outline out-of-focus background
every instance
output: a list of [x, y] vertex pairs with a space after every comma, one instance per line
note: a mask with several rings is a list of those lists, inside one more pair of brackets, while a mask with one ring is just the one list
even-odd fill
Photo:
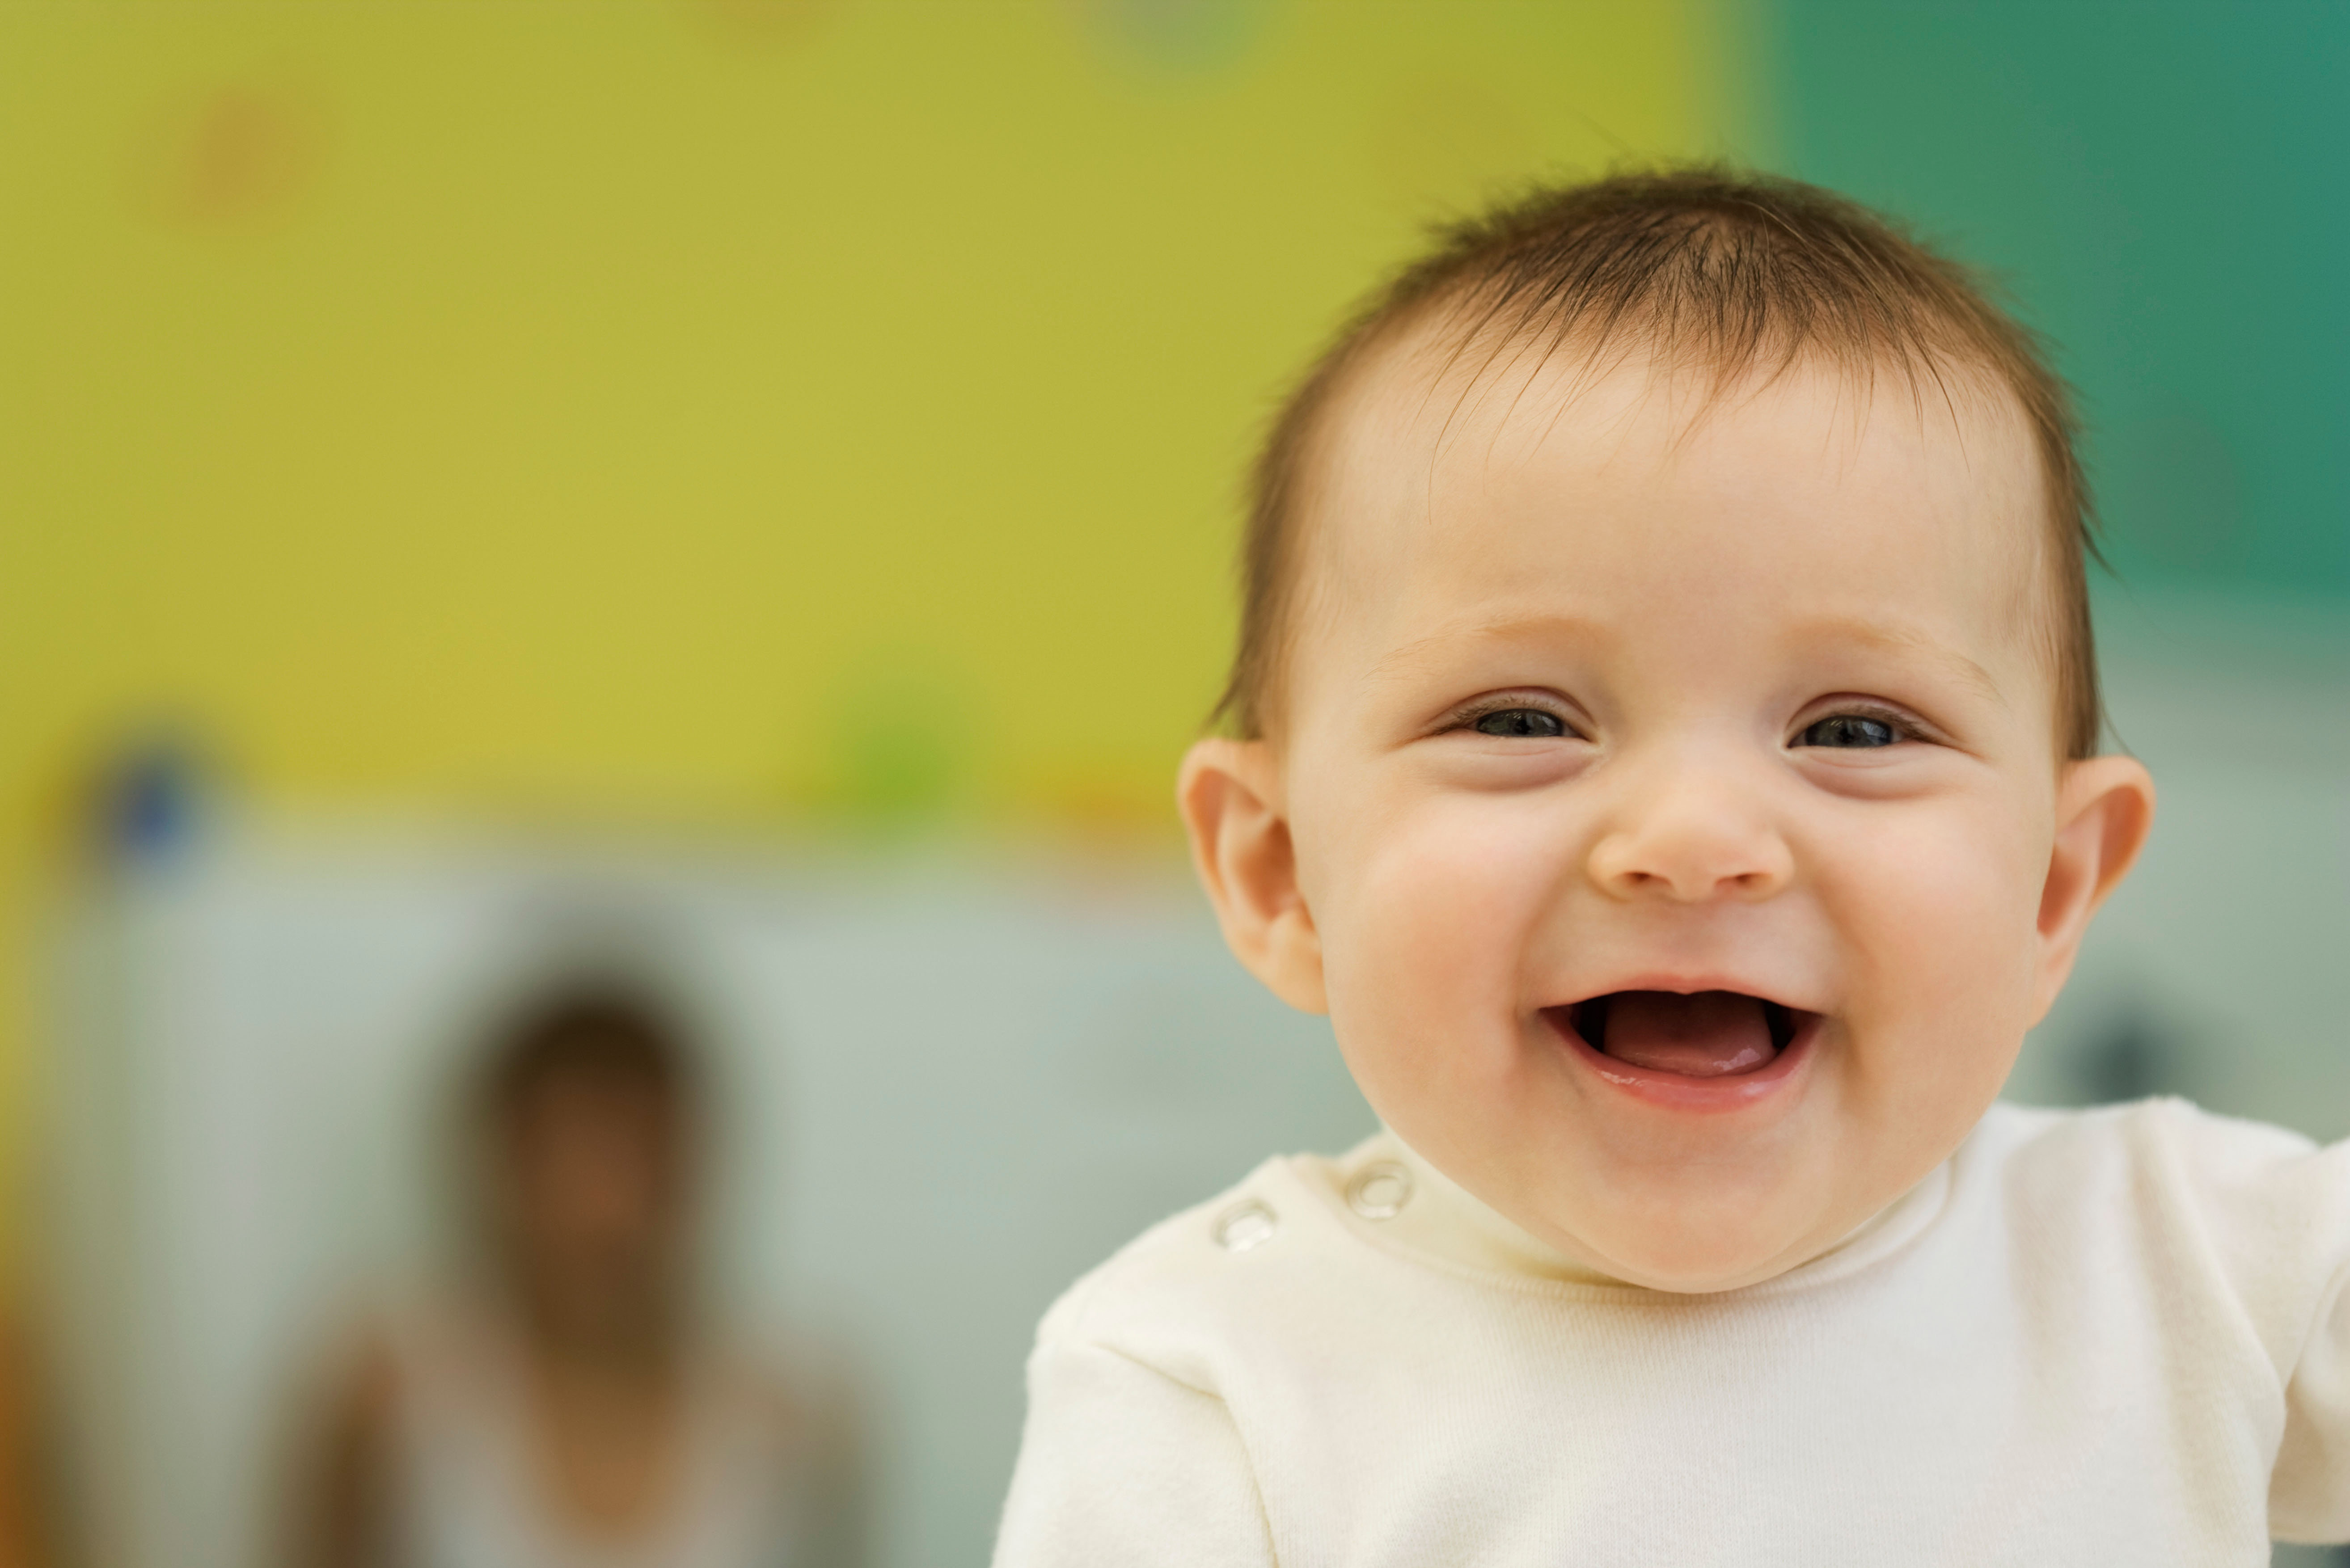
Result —
[[1050, 1297], [1127, 1236], [1285, 1148], [1342, 1146], [1370, 1127], [1319, 1021], [1286, 1015], [1226, 958], [1181, 867], [1169, 782], [1220, 682], [1238, 475], [1265, 411], [1347, 305], [1437, 220], [1527, 178], [1662, 157], [1729, 156], [1847, 189], [2000, 275], [2083, 394], [2115, 574], [2098, 585], [2115, 725], [2165, 790], [2156, 843], [2017, 1075], [2017, 1096], [2067, 1104], [2168, 1090], [2334, 1138], [2350, 1124], [2350, 10], [2326, 0], [1987, 0], [1960, 7], [1874, 0], [607, 0], [431, 5], [14, 0], [0, 10], [0, 1293], [10, 1326], [0, 1414], [0, 1526], [25, 1560], [241, 1568], [277, 1552], [296, 1450], [348, 1331], [442, 1277], [456, 1253], [447, 1113], [496, 1006], [549, 976], [614, 972], [690, 1016], [712, 1082], [702, 1295], [775, 1366], [818, 1366], [854, 1414], [868, 1561], [911, 1566], [983, 1557], [1016, 1440], [1025, 1338]]

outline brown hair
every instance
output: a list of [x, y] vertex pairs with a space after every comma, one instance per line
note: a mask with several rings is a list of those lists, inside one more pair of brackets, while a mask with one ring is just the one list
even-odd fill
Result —
[[674, 1022], [650, 1000], [621, 986], [593, 981], [560, 988], [538, 997], [505, 1022], [481, 1064], [476, 1082], [477, 1106], [493, 1127], [504, 1132], [544, 1085], [555, 1080], [577, 1076], [594, 1078], [640, 1093], [674, 1115], [690, 1116], [698, 1101], [695, 1064]]
[[2068, 760], [2095, 753], [2103, 723], [2084, 558], [2095, 554], [2089, 494], [2074, 449], [2076, 426], [2068, 392], [2032, 333], [1997, 306], [1981, 281], [1871, 212], [1826, 191], [1789, 180], [1697, 167], [1617, 175], [1585, 183], [1540, 189], [1482, 216], [1439, 230], [1434, 248], [1376, 292], [1336, 337], [1279, 411], [1254, 469], [1241, 560], [1243, 603], [1236, 657], [1214, 715], [1251, 740], [1263, 736], [1276, 712], [1297, 593], [1300, 496], [1326, 412], [1349, 375], [1407, 327], [1446, 312], [1450, 334], [1464, 348], [1547, 339], [1548, 348], [1651, 352], [1673, 362], [1711, 366], [1719, 388], [1753, 372], [1771, 377], [1814, 355], [1870, 377], [1882, 366], [1905, 372], [1915, 393], [1956, 367], [1986, 369], [2016, 398], [2041, 458], [2048, 513], [2049, 649], [2057, 693], [2058, 744]]

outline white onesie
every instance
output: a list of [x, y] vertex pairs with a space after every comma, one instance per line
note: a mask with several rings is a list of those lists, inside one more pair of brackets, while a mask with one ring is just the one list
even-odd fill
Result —
[[1719, 1295], [1670, 1295], [1583, 1275], [1382, 1134], [1342, 1158], [1271, 1160], [1225, 1196], [1154, 1228], [1076, 1284], [1045, 1318], [1029, 1367], [1030, 1414], [996, 1554], [997, 1568], [1279, 1564], [1284, 1568], [1722, 1564], [2262, 1564], [2271, 1539], [2350, 1540], [2350, 1143], [2320, 1151], [2295, 1135], [2157, 1101], [2083, 1114], [1995, 1107], [1947, 1165], [1835, 1251], [1773, 1281]]

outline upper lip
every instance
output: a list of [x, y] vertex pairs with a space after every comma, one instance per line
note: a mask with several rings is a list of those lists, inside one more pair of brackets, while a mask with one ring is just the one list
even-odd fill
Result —
[[1604, 997], [1628, 992], [1659, 992], [1691, 995], [1707, 992], [1726, 992], [1751, 996], [1796, 1013], [1814, 1013], [1824, 1011], [1789, 989], [1771, 982], [1759, 982], [1751, 977], [1712, 971], [1694, 972], [1643, 971], [1586, 991], [1547, 1005], [1545, 1011], [1570, 1009]]

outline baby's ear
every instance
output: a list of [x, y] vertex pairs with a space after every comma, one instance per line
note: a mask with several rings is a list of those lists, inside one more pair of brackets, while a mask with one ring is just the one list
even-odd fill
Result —
[[1282, 1000], [1305, 1012], [1326, 1012], [1318, 933], [1298, 888], [1293, 841], [1281, 801], [1276, 761], [1265, 742], [1209, 739], [1193, 744], [1179, 774], [1178, 805], [1187, 827], [1194, 866], [1215, 909], [1225, 939], [1239, 960]]
[[2034, 1018], [2043, 1013], [2064, 986], [2093, 914], [2126, 875], [2146, 841], [2155, 812], [2155, 789], [2147, 769], [2133, 757], [2102, 756], [2066, 763], [2058, 786], [2055, 836], [2038, 914], [2041, 961]]

